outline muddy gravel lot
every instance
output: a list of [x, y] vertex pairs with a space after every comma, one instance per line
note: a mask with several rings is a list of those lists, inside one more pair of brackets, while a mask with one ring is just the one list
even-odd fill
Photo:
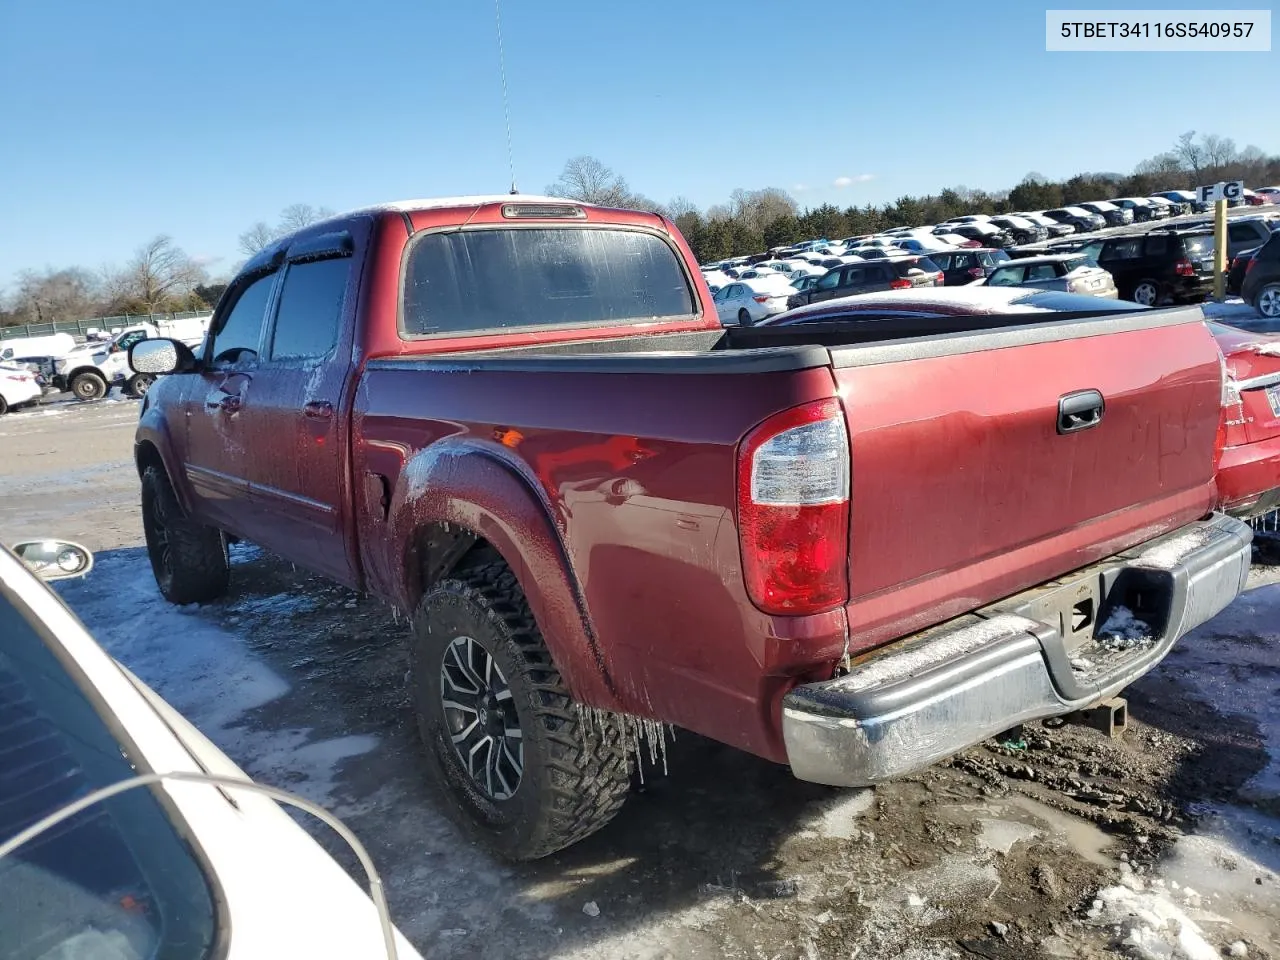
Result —
[[[668, 745], [666, 765], [649, 763], [621, 815], [600, 834], [546, 861], [515, 867], [495, 860], [456, 829], [426, 779], [406, 690], [406, 624], [381, 603], [317, 579], [245, 543], [234, 547], [233, 593], [216, 604], [173, 609], [156, 592], [142, 542], [131, 456], [135, 402], [112, 400], [87, 405], [59, 402], [0, 418], [0, 534], [8, 542], [35, 535], [77, 539], [98, 552], [98, 565], [86, 580], [65, 585], [61, 594], [108, 649], [196, 723], [252, 776], [322, 801], [345, 818], [369, 846], [387, 881], [395, 920], [427, 958], [937, 958], [1280, 957], [1280, 577], [1274, 545], [1262, 544], [1249, 594], [1182, 643], [1163, 665], [1128, 691], [1129, 727], [1118, 739], [1082, 725], [1029, 725], [908, 780], [872, 790], [839, 790], [797, 782], [782, 768], [680, 731]], [[331, 837], [316, 834], [346, 866], [355, 864]]]

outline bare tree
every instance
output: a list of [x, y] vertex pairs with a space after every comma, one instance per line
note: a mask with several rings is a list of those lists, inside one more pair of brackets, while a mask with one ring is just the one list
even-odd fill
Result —
[[248, 230], [240, 234], [238, 240], [239, 251], [248, 257], [252, 257], [272, 243], [279, 235], [279, 231], [262, 221], [258, 221]]
[[730, 194], [728, 210], [730, 218], [740, 221], [751, 230], [762, 231], [768, 224], [781, 217], [794, 216], [799, 212], [799, 207], [793, 198], [784, 190], [773, 186], [757, 190], [736, 189]]
[[281, 233], [289, 233], [333, 216], [335, 212], [325, 207], [317, 207], [304, 203], [297, 203], [285, 207], [281, 212], [279, 222], [279, 229]]
[[1213, 134], [1206, 134], [1201, 137], [1201, 147], [1204, 155], [1205, 167], [1214, 172], [1219, 172], [1237, 159], [1238, 153], [1234, 140], [1229, 137], [1224, 137]]
[[99, 292], [97, 280], [89, 271], [74, 267], [65, 269], [26, 270], [18, 273], [16, 290], [12, 298], [13, 312], [23, 318], [20, 322], [46, 322], [77, 319], [90, 314]]
[[1172, 152], [1192, 174], [1198, 181], [1205, 166], [1205, 160], [1203, 148], [1196, 141], [1196, 132], [1192, 130], [1180, 135]]
[[632, 194], [625, 179], [594, 157], [583, 155], [567, 160], [558, 180], [547, 186], [546, 190], [548, 194], [604, 206], [623, 207], [634, 206], [636, 197]]
[[670, 200], [664, 207], [666, 215], [673, 220], [693, 214], [697, 214], [699, 212], [697, 207], [692, 200], [683, 195], [678, 195]]
[[115, 277], [113, 292], [128, 304], [140, 307], [147, 312], [155, 312], [171, 302], [188, 296], [196, 285], [205, 280], [205, 271], [166, 235], [160, 235], [138, 249], [134, 256]]

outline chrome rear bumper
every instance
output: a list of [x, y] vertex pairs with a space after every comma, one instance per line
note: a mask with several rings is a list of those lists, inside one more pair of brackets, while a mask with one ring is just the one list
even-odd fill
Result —
[[[1252, 532], [1246, 523], [1217, 514], [1097, 564], [873, 652], [840, 678], [796, 687], [784, 697], [782, 723], [789, 763], [799, 779], [842, 786], [867, 785], [891, 779], [924, 767], [1026, 721], [1070, 713], [1111, 697], [1156, 665], [1178, 639], [1225, 608], [1243, 590], [1249, 570]], [[1125, 650], [1097, 640], [1098, 627], [1122, 606], [1150, 627], [1148, 639]]]

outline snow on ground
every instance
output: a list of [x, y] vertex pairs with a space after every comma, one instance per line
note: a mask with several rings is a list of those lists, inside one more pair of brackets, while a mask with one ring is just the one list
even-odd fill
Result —
[[[90, 577], [62, 585], [61, 594], [89, 626], [98, 642], [238, 761], [250, 776], [271, 775], [271, 782], [291, 784], [311, 801], [330, 803], [334, 772], [339, 761], [371, 751], [378, 742], [371, 736], [353, 736], [315, 742], [307, 728], [259, 730], [243, 724], [245, 715], [288, 693], [289, 684], [247, 649], [242, 639], [201, 617], [198, 606], [175, 607], [165, 603], [159, 595], [144, 554], [101, 557]], [[274, 609], [287, 610], [290, 597], [280, 598]]]
[[[1202, 807], [1197, 831], [1178, 840], [1151, 876], [1138, 876], [1125, 863], [1120, 884], [1100, 889], [1087, 916], [1097, 924], [1118, 930], [1120, 944], [1141, 960], [1216, 960], [1238, 943], [1280, 950], [1280, 819], [1258, 809], [1224, 804]], [[1240, 799], [1280, 813], [1280, 583], [1251, 589], [1220, 615], [1179, 643], [1162, 669], [1173, 673], [1220, 713], [1245, 717], [1254, 723], [1267, 751], [1268, 763], [1240, 790]]]

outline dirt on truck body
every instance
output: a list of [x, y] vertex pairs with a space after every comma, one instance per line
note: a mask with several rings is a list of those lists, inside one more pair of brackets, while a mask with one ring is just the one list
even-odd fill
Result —
[[131, 351], [136, 370], [164, 375], [144, 399], [135, 445], [148, 547], [160, 590], [174, 603], [209, 600], [228, 589], [227, 537], [246, 538], [299, 565], [413, 612], [410, 691], [435, 778], [462, 821], [510, 858], [535, 859], [575, 842], [607, 824], [626, 798], [640, 733], [671, 724], [789, 766], [801, 780], [860, 786], [902, 777], [1028, 720], [1067, 714], [1111, 698], [1241, 592], [1249, 568], [1250, 528], [1213, 511], [1223, 360], [1197, 308], [1031, 324], [996, 318], [921, 331], [893, 328], [807, 340], [803, 330], [723, 330], [687, 245], [664, 217], [545, 198], [499, 197], [406, 202], [343, 215], [281, 239], [246, 264], [217, 307], [202, 357], [172, 341], [146, 340]]

